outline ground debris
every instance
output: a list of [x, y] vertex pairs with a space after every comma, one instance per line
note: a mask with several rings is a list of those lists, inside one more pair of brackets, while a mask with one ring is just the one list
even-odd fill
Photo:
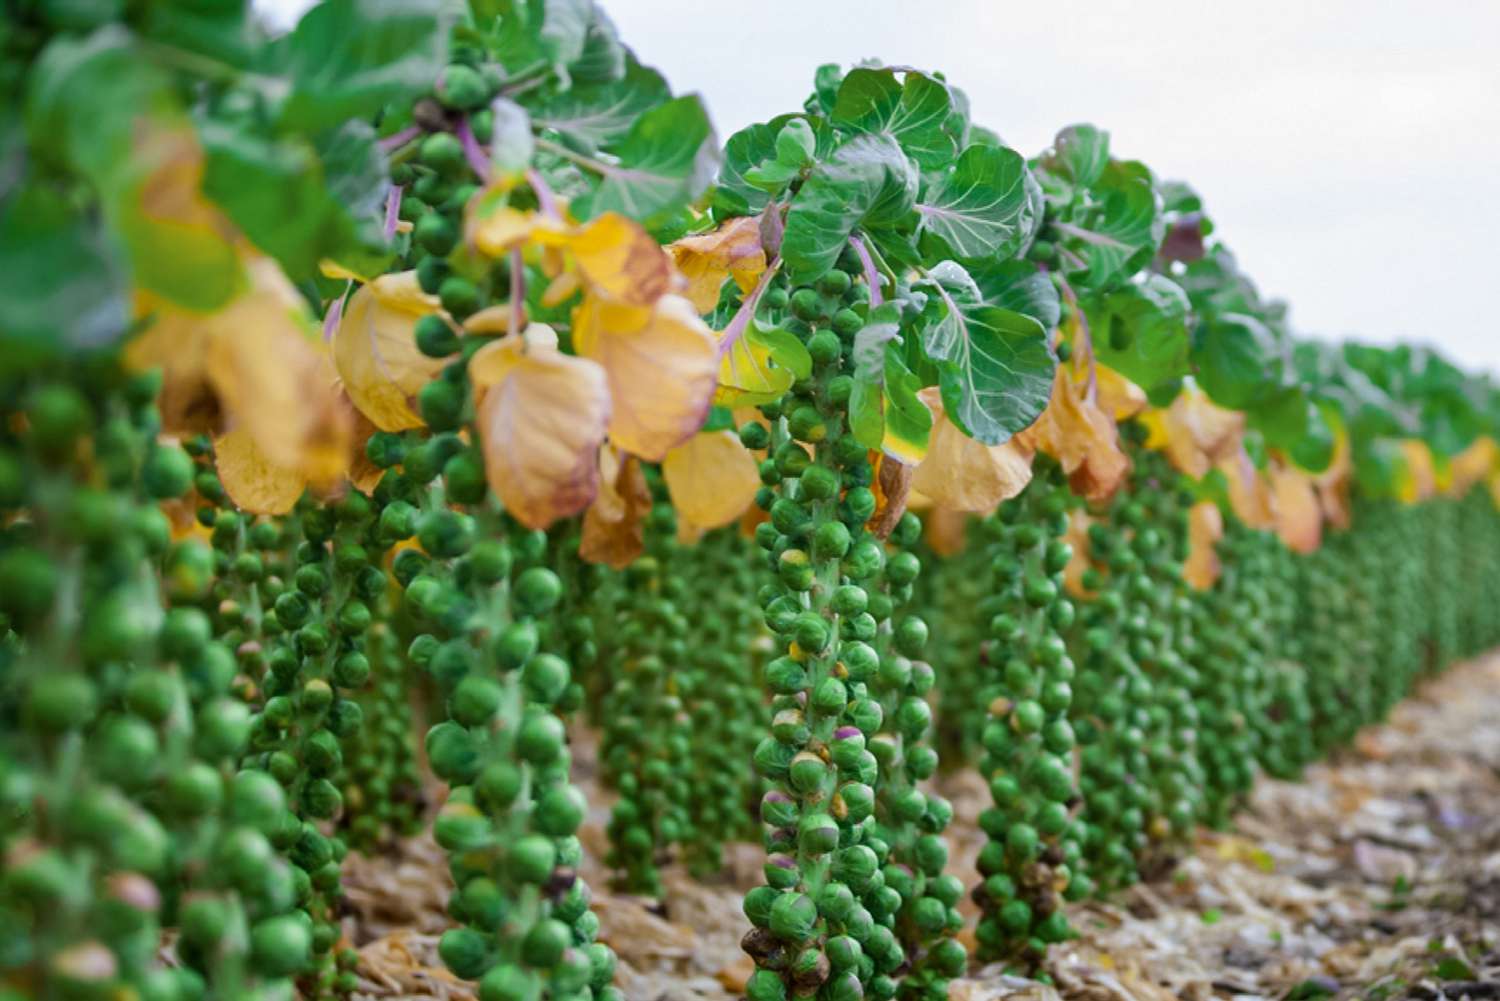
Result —
[[[1366, 998], [1375, 1001], [1500, 998], [1500, 659], [1498, 655], [1454, 668], [1398, 707], [1387, 724], [1364, 731], [1351, 749], [1309, 770], [1301, 783], [1261, 780], [1232, 832], [1201, 832], [1191, 854], [1161, 867], [1162, 876], [1107, 901], [1075, 905], [1069, 913], [1081, 937], [1053, 950], [1044, 973], [1051, 983], [1009, 975], [1002, 966], [978, 967], [949, 990], [955, 1001], [1150, 1001], [1236, 999]], [[758, 879], [759, 847], [731, 845], [715, 882], [700, 882], [672, 866], [663, 873], [668, 895], [663, 904], [609, 891], [607, 873], [594, 862], [582, 872], [594, 890], [603, 939], [620, 954], [618, 984], [630, 1001], [720, 1001], [738, 996], [753, 969], [738, 944], [748, 925], [740, 910], [740, 895]], [[369, 859], [352, 854], [346, 864], [346, 938], [359, 952], [360, 996], [470, 1001], [474, 989], [443, 969], [436, 950], [451, 886], [443, 853], [426, 836], [401, 843], [395, 854]], [[956, 813], [950, 832], [954, 872], [968, 884], [977, 880], [973, 862], [984, 840], [976, 821], [989, 796], [980, 777], [968, 771], [943, 781]], [[608, 798], [587, 787], [594, 812], [582, 835], [593, 859], [600, 858]], [[591, 751], [583, 738], [575, 743], [580, 760]]]

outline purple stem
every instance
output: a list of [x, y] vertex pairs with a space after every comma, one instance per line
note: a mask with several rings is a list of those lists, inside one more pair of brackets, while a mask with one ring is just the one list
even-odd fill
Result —
[[395, 133], [390, 136], [377, 140], [377, 146], [384, 152], [394, 151], [421, 134], [421, 130], [418, 126], [412, 125]]
[[471, 168], [480, 178], [482, 182], [488, 183], [492, 173], [492, 165], [489, 157], [475, 137], [468, 120], [465, 119], [458, 124], [457, 133], [461, 141], [466, 158]]
[[536, 196], [540, 208], [545, 216], [561, 219], [561, 212], [555, 194], [539, 171], [534, 168], [528, 168], [525, 175], [526, 179]]
[[883, 299], [880, 289], [880, 277], [869, 252], [862, 239], [856, 235], [851, 235], [849, 239], [850, 244], [860, 259], [864, 273], [870, 292], [870, 304], [871, 308], [877, 308], [883, 304]]
[[388, 190], [386, 202], [386, 210], [383, 231], [385, 238], [389, 239], [394, 235], [399, 217], [403, 188], [399, 185], [392, 185]]
[[348, 282], [343, 293], [331, 302], [324, 320], [322, 331], [322, 336], [325, 343], [331, 341], [340, 323], [345, 297], [353, 283]]
[[524, 264], [520, 247], [514, 247], [510, 253], [510, 307], [508, 329], [508, 335], [513, 336], [519, 331], [525, 294]]

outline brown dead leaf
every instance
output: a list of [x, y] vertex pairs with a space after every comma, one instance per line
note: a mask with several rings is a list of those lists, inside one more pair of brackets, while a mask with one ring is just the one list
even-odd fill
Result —
[[1220, 575], [1222, 567], [1217, 550], [1217, 543], [1223, 536], [1224, 529], [1222, 513], [1216, 503], [1210, 500], [1203, 500], [1194, 504], [1189, 510], [1188, 524], [1189, 538], [1189, 548], [1187, 557], [1184, 562], [1184, 578], [1191, 587], [1200, 590], [1211, 588]]
[[689, 283], [686, 294], [700, 314], [711, 312], [719, 300], [721, 287], [726, 278], [733, 276], [742, 292], [749, 292], [767, 265], [767, 256], [762, 244], [759, 217], [747, 216], [734, 218], [713, 231], [680, 239], [667, 247], [678, 269]]
[[1088, 391], [1087, 383], [1078, 381], [1066, 365], [1059, 365], [1055, 378], [1052, 397], [1047, 408], [1034, 424], [1016, 436], [1023, 444], [1056, 458], [1068, 477], [1073, 491], [1091, 501], [1101, 501], [1111, 496], [1124, 482], [1131, 464], [1121, 447], [1115, 420]]
[[912, 466], [891, 458], [883, 453], [872, 453], [872, 460], [876, 473], [873, 484], [876, 501], [876, 510], [866, 527], [880, 539], [887, 539], [904, 514], [912, 485], [914, 471]]
[[601, 487], [583, 518], [579, 553], [583, 559], [621, 569], [630, 563], [644, 551], [644, 519], [651, 507], [651, 494], [638, 460], [634, 456], [624, 455], [609, 445], [600, 450]]
[[1034, 450], [1022, 442], [1018, 436], [1000, 446], [988, 446], [969, 437], [947, 419], [938, 387], [926, 387], [917, 394], [933, 413], [934, 420], [926, 456], [915, 467], [909, 488], [939, 507], [957, 511], [990, 512], [1002, 501], [1018, 495], [1030, 481]]

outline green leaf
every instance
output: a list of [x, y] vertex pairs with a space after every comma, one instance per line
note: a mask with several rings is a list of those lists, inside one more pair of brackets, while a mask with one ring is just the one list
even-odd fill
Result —
[[249, 6], [244, 0], [221, 0], [209, 3], [198, 0], [158, 0], [141, 8], [142, 22], [139, 29], [143, 37], [175, 49], [199, 54], [238, 69], [248, 69], [254, 64], [256, 47], [262, 40], [246, 16]]
[[736, 214], [752, 214], [761, 210], [769, 200], [769, 194], [746, 181], [745, 175], [762, 162], [776, 156], [776, 141], [779, 129], [770, 124], [757, 123], [735, 132], [726, 142], [723, 161], [718, 175], [715, 203]]
[[1281, 376], [1281, 362], [1272, 333], [1257, 318], [1231, 313], [1199, 327], [1194, 336], [1191, 357], [1198, 382], [1214, 401], [1227, 409], [1247, 410], [1265, 387], [1279, 383]]
[[446, 32], [440, 17], [440, 0], [325, 0], [310, 9], [284, 43], [280, 55], [292, 80], [292, 90], [281, 109], [281, 123], [285, 128], [308, 131], [337, 126], [350, 119], [371, 116], [389, 102], [406, 101], [430, 89], [446, 58]]
[[983, 261], [968, 265], [968, 270], [978, 289], [982, 299], [989, 304], [1025, 314], [1038, 320], [1046, 331], [1055, 329], [1060, 321], [1061, 305], [1059, 294], [1053, 280], [1034, 263], [1024, 260]]
[[933, 421], [932, 412], [916, 395], [923, 387], [922, 381], [905, 365], [898, 342], [887, 342], [884, 352], [884, 412], [885, 424], [881, 447], [885, 453], [910, 466], [918, 462], [926, 455]]
[[470, 0], [476, 26], [494, 26], [488, 37], [500, 62], [511, 76], [525, 75], [543, 68], [557, 68], [583, 63], [586, 71], [595, 68], [585, 59], [591, 28], [594, 22], [594, 5], [592, 0]]
[[277, 259], [294, 281], [313, 277], [322, 258], [334, 258], [348, 263], [350, 254], [361, 249], [358, 220], [373, 222], [380, 209], [385, 181], [383, 162], [373, 142], [373, 130], [363, 122], [352, 122], [323, 140], [327, 166], [312, 145], [297, 137], [276, 138], [255, 134], [226, 120], [210, 119], [200, 123], [200, 135], [207, 153], [203, 189], [256, 246]]
[[830, 159], [816, 167], [798, 192], [787, 215], [782, 251], [790, 279], [798, 284], [814, 281], [833, 266], [854, 230], [863, 225], [879, 225], [895, 222], [910, 213], [916, 193], [917, 175], [910, 161], [889, 136], [861, 135], [847, 141], [836, 149]]
[[1310, 473], [1320, 473], [1329, 467], [1335, 451], [1335, 428], [1338, 417], [1336, 409], [1332, 404], [1309, 404], [1306, 427], [1303, 433], [1289, 450], [1290, 457], [1297, 466]]
[[595, 84], [578, 85], [543, 96], [522, 95], [520, 101], [529, 109], [535, 128], [553, 131], [560, 142], [577, 152], [590, 155], [626, 136], [638, 118], [646, 112], [670, 99], [670, 91], [665, 80], [656, 70], [643, 66], [629, 55], [622, 79]]
[[1086, 303], [1086, 309], [1095, 355], [1098, 360], [1147, 390], [1187, 374], [1190, 343], [1187, 326], [1189, 304], [1185, 293], [1168, 277], [1149, 273], [1142, 282], [1125, 285], [1100, 299]]
[[593, 218], [607, 211], [615, 211], [639, 221], [683, 207], [698, 197], [710, 182], [718, 161], [716, 141], [705, 109], [696, 94], [670, 100], [640, 116], [622, 142], [613, 147], [614, 161], [594, 161], [597, 187], [576, 206], [581, 218]]
[[864, 327], [856, 334], [852, 350], [853, 376], [854, 381], [849, 402], [850, 428], [855, 440], [869, 449], [882, 449], [885, 432], [885, 420], [883, 404], [887, 346], [898, 342], [900, 337], [899, 310], [894, 304], [887, 303], [872, 311]]
[[628, 73], [628, 64], [635, 60], [620, 41], [616, 27], [600, 7], [594, 3], [591, 21], [587, 30], [580, 55], [567, 67], [573, 85], [594, 84], [620, 81]]
[[915, 71], [905, 71], [903, 80], [898, 80], [894, 69], [857, 68], [845, 76], [838, 90], [831, 114], [832, 122], [846, 130], [891, 136], [917, 164], [929, 170], [947, 166], [955, 154], [955, 140], [945, 127], [953, 106], [947, 88], [943, 83]]
[[1102, 196], [1099, 204], [1082, 223], [1061, 221], [1053, 224], [1063, 238], [1060, 244], [1075, 287], [1101, 291], [1131, 276], [1153, 257], [1165, 233], [1165, 224], [1149, 171], [1139, 164], [1111, 163], [1095, 191]]
[[1295, 384], [1278, 386], [1262, 390], [1254, 404], [1247, 411], [1248, 426], [1261, 432], [1268, 445], [1285, 450], [1292, 449], [1307, 431], [1309, 423], [1309, 412], [1313, 407], [1301, 386]]
[[62, 195], [32, 183], [9, 195], [0, 211], [0, 373], [19, 373], [48, 359], [86, 349], [107, 346], [125, 334], [130, 324], [130, 291], [128, 274], [120, 255], [96, 219], [90, 219]]
[[952, 167], [928, 182], [916, 208], [920, 216], [919, 233], [936, 245], [936, 253], [962, 261], [1012, 258], [1031, 241], [1042, 221], [1041, 204], [1027, 190], [1036, 186], [1023, 157], [1008, 148], [977, 145], [966, 148]]
[[1078, 187], [1092, 187], [1101, 177], [1109, 160], [1109, 133], [1089, 124], [1079, 124], [1065, 127], [1055, 138], [1051, 154], [1044, 160], [1047, 166], [1066, 177]]
[[947, 261], [933, 270], [930, 286], [944, 307], [940, 318], [925, 330], [923, 344], [929, 357], [939, 363], [939, 385], [948, 418], [968, 436], [989, 445], [999, 445], [1035, 421], [1050, 400], [1056, 361], [1047, 340], [1045, 328], [1032, 316], [986, 304], [979, 299], [977, 286], [962, 268]]

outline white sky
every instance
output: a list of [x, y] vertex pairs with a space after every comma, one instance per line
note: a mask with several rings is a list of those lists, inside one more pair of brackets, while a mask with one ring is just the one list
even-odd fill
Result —
[[[851, 63], [867, 57], [939, 70], [969, 94], [974, 117], [1024, 154], [1035, 154], [1063, 124], [1088, 120], [1111, 131], [1115, 153], [1146, 160], [1161, 177], [1186, 179], [1200, 192], [1223, 237], [1265, 294], [1289, 300], [1299, 332], [1379, 341], [1426, 340], [1468, 367], [1500, 372], [1500, 336], [1490, 307], [1500, 293], [1500, 3], [1495, 0], [1256, 0], [926, 0], [758, 0], [751, 4], [708, 4], [669, 0], [606, 0], [604, 5], [642, 61], [660, 68], [676, 91], [702, 93], [722, 138], [743, 125], [800, 107], [819, 62]], [[274, 20], [286, 23], [307, 0], [256, 0]]]

